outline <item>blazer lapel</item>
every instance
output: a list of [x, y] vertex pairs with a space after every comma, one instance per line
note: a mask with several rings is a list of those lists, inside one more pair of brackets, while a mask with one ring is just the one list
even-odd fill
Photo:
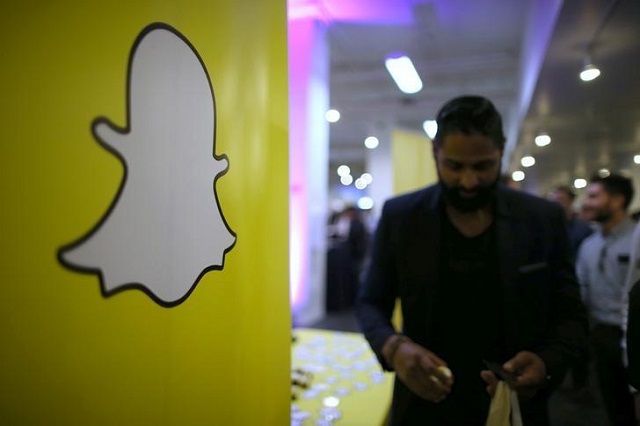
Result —
[[527, 238], [523, 222], [519, 220], [514, 220], [517, 212], [513, 211], [515, 207], [509, 201], [509, 194], [505, 191], [497, 190], [496, 217], [497, 247], [499, 267], [501, 282], [503, 288], [504, 324], [505, 331], [507, 336], [517, 336], [519, 332], [517, 328], [516, 313], [513, 309], [518, 309], [512, 286], [518, 272], [518, 268], [523, 262], [526, 256]]
[[439, 212], [440, 191], [436, 190], [432, 197], [426, 199], [411, 213], [407, 229], [409, 230], [406, 251], [408, 258], [406, 264], [412, 269], [409, 273], [413, 280], [419, 287], [412, 292], [412, 299], [409, 303], [424, 307], [424, 320], [425, 332], [428, 337], [433, 323], [433, 309], [436, 296], [437, 284], [439, 280], [439, 257], [441, 242], [441, 218]]
[[519, 228], [519, 222], [513, 220], [513, 214], [512, 207], [508, 201], [508, 194], [498, 190], [496, 204], [496, 213], [495, 217], [496, 223], [498, 257], [501, 281], [504, 287], [511, 282], [517, 271], [517, 267], [520, 263], [519, 261], [522, 254], [521, 246], [517, 245], [522, 234]]

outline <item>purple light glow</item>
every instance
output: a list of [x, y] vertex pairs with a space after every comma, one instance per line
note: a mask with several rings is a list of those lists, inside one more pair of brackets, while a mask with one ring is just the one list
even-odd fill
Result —
[[304, 18], [318, 19], [326, 23], [338, 21], [343, 22], [358, 22], [374, 24], [409, 24], [413, 22], [412, 5], [407, 2], [403, 2], [388, 0], [288, 0], [289, 20]]
[[309, 185], [306, 179], [305, 160], [307, 156], [306, 135], [307, 125], [306, 115], [309, 111], [308, 87], [311, 73], [310, 64], [314, 41], [313, 25], [319, 21], [326, 25], [336, 22], [367, 23], [372, 24], [409, 24], [413, 22], [413, 6], [418, 2], [383, 0], [288, 0], [289, 97], [290, 197], [290, 223], [289, 227], [290, 255], [290, 303], [294, 314], [307, 303], [310, 291], [308, 279], [310, 259], [309, 208], [308, 203]]

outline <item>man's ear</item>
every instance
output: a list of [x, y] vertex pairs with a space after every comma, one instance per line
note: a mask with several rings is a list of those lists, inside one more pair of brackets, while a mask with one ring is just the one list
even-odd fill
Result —
[[611, 194], [610, 197], [611, 202], [614, 204], [615, 208], [621, 210], [621, 211], [625, 211], [624, 203], [625, 201], [625, 197], [621, 194]]

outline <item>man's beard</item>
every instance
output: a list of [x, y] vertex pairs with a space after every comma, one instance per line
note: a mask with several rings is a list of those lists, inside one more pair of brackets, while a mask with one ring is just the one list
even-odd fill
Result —
[[595, 212], [593, 219], [595, 222], [602, 223], [608, 222], [612, 217], [613, 215], [610, 209], [602, 209], [600, 210]]
[[455, 186], [449, 186], [440, 178], [440, 184], [445, 202], [450, 206], [456, 210], [463, 213], [467, 213], [476, 211], [488, 205], [493, 201], [499, 179], [497, 178], [492, 183], [486, 186], [479, 186], [474, 190], [475, 194], [473, 197], [463, 197], [463, 191], [461, 187]]

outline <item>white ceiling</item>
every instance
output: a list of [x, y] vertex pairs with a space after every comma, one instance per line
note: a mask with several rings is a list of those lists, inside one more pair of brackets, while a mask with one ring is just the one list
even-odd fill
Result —
[[[438, 108], [448, 99], [463, 94], [481, 94], [491, 99], [503, 115], [508, 138], [505, 165], [511, 171], [519, 169], [520, 156], [530, 154], [536, 157], [537, 165], [524, 170], [527, 174], [522, 188], [542, 195], [554, 184], [572, 182], [575, 177], [585, 177], [602, 167], [639, 174], [640, 167], [633, 164], [633, 155], [640, 153], [640, 0], [409, 0], [394, 0], [394, 6], [404, 10], [412, 19], [398, 23], [355, 23], [335, 21], [328, 26], [330, 57], [330, 92], [331, 106], [341, 111], [341, 120], [330, 127], [330, 177], [334, 179], [336, 165], [346, 163], [357, 171], [366, 171], [364, 139], [381, 128], [398, 127], [421, 132], [424, 119], [433, 118]], [[404, 95], [397, 88], [384, 67], [384, 59], [389, 53], [402, 51], [411, 57], [424, 83], [424, 89], [416, 95]], [[588, 44], [592, 44], [592, 59], [602, 69], [602, 76], [589, 84], [577, 79]], [[533, 145], [533, 136], [544, 131], [551, 135], [553, 142], [544, 149]]]

